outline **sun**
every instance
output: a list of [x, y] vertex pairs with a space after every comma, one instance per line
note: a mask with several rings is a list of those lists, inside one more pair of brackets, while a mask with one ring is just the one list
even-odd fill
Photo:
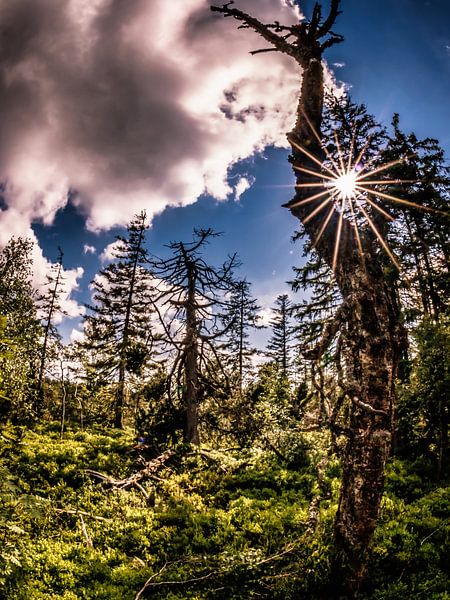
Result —
[[357, 172], [352, 169], [340, 176], [336, 179], [328, 184], [328, 187], [330, 187], [337, 191], [339, 199], [344, 200], [348, 200], [355, 197], [357, 190], [358, 176]]
[[[318, 166], [319, 170], [301, 165], [294, 165], [294, 169], [299, 173], [308, 175], [304, 182], [298, 181], [295, 187], [310, 190], [318, 189], [316, 193], [289, 204], [290, 208], [314, 202], [316, 207], [302, 220], [305, 225], [320, 213], [324, 214], [322, 224], [313, 242], [313, 247], [315, 247], [331, 222], [333, 215], [338, 214], [336, 237], [332, 267], [335, 272], [339, 254], [343, 220], [348, 220], [353, 225], [359, 253], [364, 263], [363, 247], [359, 230], [364, 222], [371, 229], [378, 241], [397, 269], [400, 270], [400, 264], [384, 239], [370, 213], [374, 210], [388, 221], [393, 221], [394, 217], [381, 206], [381, 201], [432, 212], [441, 212], [389, 194], [389, 186], [410, 183], [417, 183], [417, 181], [384, 178], [384, 173], [393, 167], [411, 157], [406, 156], [394, 161], [375, 166], [375, 158], [364, 163], [364, 156], [370, 140], [369, 139], [356, 157], [355, 148], [355, 126], [348, 156], [344, 155], [338, 140], [337, 131], [334, 135], [336, 141], [337, 159], [332, 156], [304, 112], [302, 113], [322, 148], [327, 159], [320, 160], [293, 139], [288, 140], [293, 146]], [[329, 212], [324, 212], [327, 207]]]

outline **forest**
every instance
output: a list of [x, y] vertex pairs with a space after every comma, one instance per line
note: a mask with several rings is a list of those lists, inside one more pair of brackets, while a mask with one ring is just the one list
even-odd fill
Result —
[[[208, 252], [222, 235], [211, 228], [193, 229], [190, 239], [167, 240], [164, 255], [155, 255], [147, 241], [151, 221], [144, 206], [115, 240], [111, 259], [92, 278], [81, 339], [70, 342], [61, 334], [66, 288], [63, 247], [40, 289], [34, 287], [33, 239], [13, 235], [0, 251], [0, 597], [10, 600], [65, 599], [301, 599], [444, 600], [450, 598], [450, 403], [450, 239], [448, 234], [450, 169], [440, 141], [403, 130], [401, 115], [395, 114], [386, 126], [347, 93], [333, 96], [324, 87], [323, 53], [344, 39], [333, 31], [342, 3], [332, 0], [328, 14], [316, 3], [309, 19], [295, 25], [266, 23], [228, 3], [211, 7], [215, 18], [227, 17], [239, 28], [256, 32], [268, 46], [253, 53], [274, 51], [288, 55], [302, 72], [295, 126], [287, 135], [295, 180], [292, 200], [285, 205], [296, 219], [295, 245], [304, 255], [292, 268], [290, 292], [277, 295], [268, 322], [252, 289], [252, 276], [236, 253], [211, 261]], [[268, 332], [264, 349], [258, 344], [260, 330]]]

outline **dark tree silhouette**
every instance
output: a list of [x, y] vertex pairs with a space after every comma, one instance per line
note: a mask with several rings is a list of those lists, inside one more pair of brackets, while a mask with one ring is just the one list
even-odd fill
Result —
[[196, 445], [200, 444], [199, 423], [199, 404], [201, 400], [202, 372], [211, 369], [211, 356], [220, 367], [221, 363], [214, 342], [226, 333], [233, 321], [223, 328], [221, 313], [227, 303], [225, 296], [234, 289], [233, 270], [236, 265], [236, 259], [234, 255], [220, 267], [216, 269], [206, 263], [202, 255], [205, 246], [213, 236], [219, 235], [210, 229], [194, 231], [194, 239], [191, 243], [173, 242], [169, 246], [174, 255], [166, 260], [154, 260], [152, 269], [155, 276], [161, 279], [161, 289], [155, 300], [155, 308], [159, 314], [166, 338], [176, 354], [169, 376], [169, 394], [171, 400], [173, 389], [181, 402], [184, 418], [184, 441]]
[[37, 385], [38, 391], [38, 410], [42, 410], [44, 399], [44, 385], [45, 371], [48, 359], [49, 344], [52, 339], [58, 341], [60, 338], [54, 323], [55, 315], [65, 313], [61, 311], [60, 296], [64, 292], [63, 263], [63, 251], [58, 247], [58, 256], [56, 264], [53, 267], [53, 273], [47, 276], [47, 291], [38, 298], [38, 305], [42, 313], [43, 323], [43, 339], [41, 351]]
[[[290, 55], [301, 69], [302, 79], [296, 122], [288, 137], [293, 150], [291, 159], [298, 183], [295, 196], [287, 206], [300, 221], [320, 256], [334, 271], [336, 282], [343, 300], [334, 320], [324, 329], [322, 338], [310, 353], [310, 358], [319, 358], [340, 330], [345, 364], [345, 392], [351, 404], [350, 433], [346, 444], [341, 492], [335, 524], [335, 558], [336, 582], [341, 581], [341, 591], [336, 584], [334, 593], [351, 595], [358, 589], [363, 579], [367, 563], [367, 553], [377, 521], [383, 491], [385, 466], [391, 447], [395, 381], [403, 336], [394, 287], [387, 281], [384, 270], [384, 258], [380, 253], [376, 237], [370, 229], [364, 229], [359, 233], [350, 221], [343, 219], [336, 208], [331, 212], [327, 227], [323, 228], [323, 219], [320, 211], [310, 216], [321, 203], [321, 199], [305, 202], [318, 189], [313, 185], [309, 188], [304, 185], [317, 183], [321, 178], [308, 172], [317, 171], [317, 161], [322, 164], [326, 157], [321, 134], [324, 97], [324, 73], [321, 59], [325, 50], [344, 39], [331, 31], [339, 12], [340, 0], [332, 0], [329, 15], [323, 21], [321, 5], [315, 4], [311, 20], [287, 27], [279, 23], [265, 24], [228, 3], [221, 6], [213, 6], [212, 10], [237, 20], [241, 27], [252, 29], [272, 45], [271, 49]], [[339, 261], [335, 264], [335, 234], [340, 229]]]
[[126, 237], [117, 236], [117, 241], [113, 252], [114, 261], [99, 273], [100, 277], [95, 278], [92, 284], [94, 305], [90, 307], [90, 313], [85, 320], [86, 339], [82, 346], [92, 354], [92, 364], [97, 376], [107, 381], [113, 379], [117, 381], [114, 406], [114, 427], [123, 428], [123, 414], [125, 406], [126, 386], [127, 379], [130, 374], [138, 374], [151, 357], [154, 341], [151, 323], [152, 314], [150, 296], [152, 292], [151, 277], [147, 268], [149, 260], [145, 244], [145, 234], [148, 227], [146, 213], [144, 211], [134, 217], [128, 226]]
[[272, 333], [267, 346], [268, 354], [277, 364], [281, 375], [287, 379], [290, 371], [291, 364], [291, 344], [293, 332], [290, 325], [290, 313], [291, 303], [287, 294], [283, 294], [278, 296], [275, 302], [275, 306], [273, 309], [273, 318], [271, 322]]
[[246, 372], [251, 368], [251, 358], [258, 352], [252, 346], [249, 340], [249, 330], [254, 329], [261, 329], [258, 313], [261, 310], [256, 301], [251, 294], [251, 284], [246, 279], [237, 282], [227, 303], [227, 307], [223, 316], [223, 322], [228, 331], [224, 348], [228, 355], [226, 362], [229, 371], [232, 371], [232, 376], [233, 382], [239, 392], [242, 392]]

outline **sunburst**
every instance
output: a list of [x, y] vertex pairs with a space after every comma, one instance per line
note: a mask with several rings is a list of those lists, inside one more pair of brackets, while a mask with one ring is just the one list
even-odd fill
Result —
[[336, 131], [334, 135], [337, 151], [337, 161], [322, 143], [321, 139], [308, 118], [304, 115], [314, 135], [321, 145], [326, 157], [325, 161], [321, 161], [305, 148], [292, 139], [289, 140], [292, 146], [312, 161], [320, 170], [294, 164], [294, 168], [299, 174], [311, 176], [318, 179], [295, 184], [297, 188], [318, 189], [312, 194], [288, 206], [292, 208], [314, 202], [321, 201], [303, 220], [305, 224], [329, 207], [316, 238], [312, 241], [315, 248], [331, 222], [333, 214], [338, 213], [332, 268], [335, 272], [338, 260], [344, 219], [348, 220], [353, 226], [359, 254], [364, 262], [364, 253], [359, 228], [365, 223], [371, 229], [381, 246], [399, 271], [400, 265], [368, 211], [372, 208], [387, 221], [394, 221], [393, 217], [379, 204], [381, 201], [432, 212], [441, 212], [398, 197], [389, 192], [389, 187], [418, 182], [411, 180], [382, 178], [383, 174], [394, 166], [408, 160], [411, 156], [405, 156], [397, 160], [374, 166], [380, 157], [373, 158], [363, 164], [364, 157], [371, 140], [367, 141], [356, 157], [355, 148], [356, 127], [353, 131], [348, 157], [344, 155]]

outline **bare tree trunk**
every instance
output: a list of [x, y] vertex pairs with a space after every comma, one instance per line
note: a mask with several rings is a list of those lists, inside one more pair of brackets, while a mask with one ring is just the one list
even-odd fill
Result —
[[189, 443], [199, 445], [200, 441], [198, 427], [198, 333], [196, 310], [195, 285], [196, 287], [195, 273], [189, 264], [188, 269], [188, 291], [186, 303], [186, 321], [185, 356], [185, 383], [184, 398], [185, 420], [184, 440]]
[[[254, 52], [277, 50], [294, 58], [302, 70], [302, 82], [295, 126], [288, 136], [292, 149], [291, 161], [298, 181], [303, 186], [296, 188], [296, 196], [287, 206], [302, 223], [306, 233], [315, 244], [315, 249], [330, 267], [335, 267], [335, 278], [343, 299], [343, 304], [332, 327], [324, 332], [324, 337], [310, 354], [320, 358], [339, 330], [341, 335], [344, 363], [345, 394], [351, 400], [350, 431], [343, 462], [343, 476], [338, 510], [335, 522], [335, 552], [332, 578], [333, 586], [327, 597], [351, 598], [361, 585], [367, 565], [367, 553], [377, 521], [383, 491], [385, 466], [391, 447], [395, 380], [397, 372], [402, 337], [395, 291], [386, 281], [374, 236], [363, 232], [359, 241], [352, 224], [335, 209], [331, 211], [325, 229], [322, 212], [314, 212], [324, 199], [311, 200], [318, 187], [303, 187], [306, 184], [320, 181], [320, 175], [312, 174], [324, 160], [321, 129], [324, 92], [323, 51], [343, 39], [331, 31], [339, 11], [340, 0], [332, 0], [329, 15], [322, 23], [321, 5], [315, 4], [311, 21], [292, 26], [284, 26], [277, 22], [265, 24], [227, 3], [212, 10], [234, 18], [257, 33], [273, 47]], [[339, 238], [339, 261], [335, 261], [337, 233]]]
[[[379, 257], [371, 239], [363, 237], [364, 261], [360, 258], [354, 231], [347, 221], [342, 222], [342, 241], [335, 275], [344, 302], [336, 328], [340, 329], [344, 344], [347, 386], [346, 393], [352, 402], [350, 432], [343, 461], [343, 477], [338, 510], [335, 523], [335, 538], [336, 546], [333, 582], [336, 593], [349, 597], [357, 591], [363, 579], [367, 562], [367, 553], [376, 523], [383, 493], [385, 464], [391, 448], [394, 396], [394, 384], [399, 360], [400, 332], [398, 309], [393, 293], [386, 284]], [[323, 72], [321, 62], [313, 60], [304, 70], [297, 122], [289, 137], [293, 147], [293, 164], [316, 170], [316, 165], [296, 148], [300, 145], [319, 158], [323, 152], [319, 143], [322, 112]], [[317, 250], [331, 267], [339, 215], [335, 212], [328, 228], [317, 245]], [[303, 199], [314, 193], [314, 189], [300, 188], [290, 205], [290, 211], [302, 221], [315, 209], [314, 203], [300, 204]], [[319, 216], [305, 223], [305, 230], [313, 240], [317, 238], [323, 219]], [[342, 584], [339, 590], [336, 584], [339, 580]]]

